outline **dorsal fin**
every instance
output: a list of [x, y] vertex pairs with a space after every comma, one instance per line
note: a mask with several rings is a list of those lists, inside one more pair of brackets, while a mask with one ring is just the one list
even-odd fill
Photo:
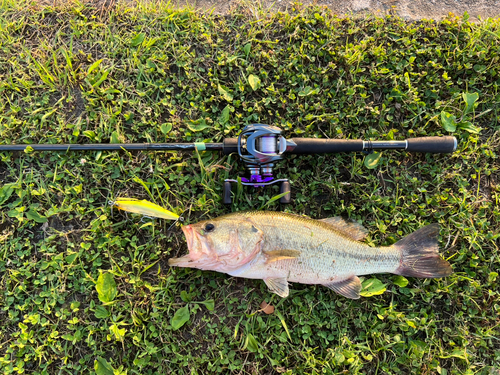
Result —
[[266, 263], [269, 263], [285, 259], [292, 259], [296, 258], [300, 256], [301, 252], [297, 250], [275, 250], [271, 251], [263, 251], [263, 252], [267, 259]]
[[351, 222], [346, 220], [338, 216], [336, 217], [327, 218], [319, 220], [334, 227], [336, 230], [340, 231], [351, 238], [357, 241], [361, 241], [365, 239], [369, 232], [369, 231], [360, 224], [356, 222]]

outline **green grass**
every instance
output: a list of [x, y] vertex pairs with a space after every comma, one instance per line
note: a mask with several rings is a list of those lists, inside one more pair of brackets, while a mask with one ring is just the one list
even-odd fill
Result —
[[[42, 143], [216, 141], [236, 135], [246, 124], [259, 122], [280, 126], [288, 137], [390, 139], [453, 134], [459, 139], [458, 151], [451, 155], [427, 155], [385, 151], [374, 169], [366, 168], [363, 154], [328, 156], [290, 156], [280, 164], [278, 176], [291, 178], [294, 200], [288, 207], [272, 201], [267, 208], [322, 218], [339, 215], [360, 221], [370, 230], [369, 243], [387, 245], [428, 223], [439, 222], [442, 254], [452, 263], [455, 273], [446, 279], [424, 280], [376, 275], [388, 290], [383, 294], [351, 301], [323, 287], [293, 284], [287, 300], [269, 293], [262, 281], [238, 279], [219, 273], [169, 268], [166, 261], [187, 251], [182, 231], [165, 221], [142, 222], [140, 217], [112, 211], [107, 202], [121, 196], [149, 199], [184, 215], [187, 223], [242, 209], [259, 208], [278, 193], [277, 187], [258, 191], [243, 189], [232, 207], [222, 206], [222, 180], [243, 171], [243, 164], [217, 153], [144, 152], [0, 153], [0, 370], [4, 373], [54, 374], [58, 373], [197, 374], [220, 373], [249, 374], [285, 373], [290, 374], [497, 374], [500, 368], [500, 242], [500, 91], [500, 21], [487, 20], [473, 24], [462, 18], [409, 23], [397, 18], [340, 18], [321, 8], [297, 6], [286, 14], [262, 14], [258, 9], [236, 8], [227, 17], [149, 5], [108, 9], [76, 3], [59, 8], [41, 8], [31, 3], [0, 0], [0, 143]], [[257, 311], [263, 299], [275, 305], [277, 312], [269, 316]]]

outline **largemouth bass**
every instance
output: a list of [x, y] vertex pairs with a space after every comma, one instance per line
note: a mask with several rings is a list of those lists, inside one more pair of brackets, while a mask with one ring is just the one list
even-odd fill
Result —
[[411, 277], [434, 278], [444, 277], [453, 273], [450, 264], [439, 256], [438, 249], [439, 224], [428, 225], [409, 235], [391, 246], [385, 247], [371, 247], [361, 241], [366, 237], [368, 232], [361, 224], [348, 222], [339, 217], [317, 220], [280, 212], [255, 211], [234, 213], [182, 227], [187, 241], [189, 254], [179, 258], [173, 258], [168, 261], [170, 266], [187, 267], [222, 272], [234, 276], [255, 279], [263, 279], [270, 290], [283, 298], [289, 295], [288, 281], [306, 284], [321, 284], [348, 298], [356, 299], [360, 298], [361, 282], [357, 276], [378, 273], [391, 273]]

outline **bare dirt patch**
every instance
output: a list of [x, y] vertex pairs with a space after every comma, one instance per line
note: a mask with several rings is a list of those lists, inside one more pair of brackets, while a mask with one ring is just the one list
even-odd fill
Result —
[[[500, 17], [500, 0], [302, 0], [302, 5], [315, 5], [328, 7], [337, 15], [394, 14], [408, 20], [429, 19], [442, 19], [450, 13], [461, 16], [467, 11], [472, 20]], [[226, 0], [174, 0], [172, 3], [178, 6], [188, 5], [198, 8], [224, 14], [229, 12], [232, 6], [244, 4], [250, 7], [270, 11], [284, 11], [293, 6], [294, 1], [284, 0], [264, 0], [258, 1]]]
[[[458, 16], [462, 16], [467, 12], [472, 22], [481, 19], [500, 17], [500, 0], [303, 0], [299, 2], [304, 6], [313, 5], [328, 7], [334, 14], [351, 16], [358, 15], [383, 15], [388, 14], [397, 15], [407, 20], [433, 19], [438, 20], [446, 17], [451, 13]], [[189, 7], [218, 14], [228, 14], [233, 7], [244, 6], [256, 12], [260, 11], [269, 12], [286, 11], [298, 2], [289, 0], [261, 0], [257, 1], [243, 0], [171, 0], [170, 4], [176, 7]], [[105, 8], [113, 7], [118, 3], [123, 1], [134, 5], [139, 1], [129, 0], [88, 0], [87, 3], [93, 3]], [[38, 0], [41, 5], [59, 5], [71, 2], [71, 0]], [[166, 3], [166, 0], [148, 0], [153, 3]]]

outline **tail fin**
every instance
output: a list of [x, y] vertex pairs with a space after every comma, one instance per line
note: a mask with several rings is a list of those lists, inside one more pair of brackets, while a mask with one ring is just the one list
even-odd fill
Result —
[[438, 278], [450, 275], [453, 271], [449, 263], [441, 258], [438, 252], [438, 244], [439, 224], [432, 224], [422, 228], [407, 236], [393, 245], [401, 250], [402, 257], [400, 265], [394, 273], [404, 276], [426, 278]]

